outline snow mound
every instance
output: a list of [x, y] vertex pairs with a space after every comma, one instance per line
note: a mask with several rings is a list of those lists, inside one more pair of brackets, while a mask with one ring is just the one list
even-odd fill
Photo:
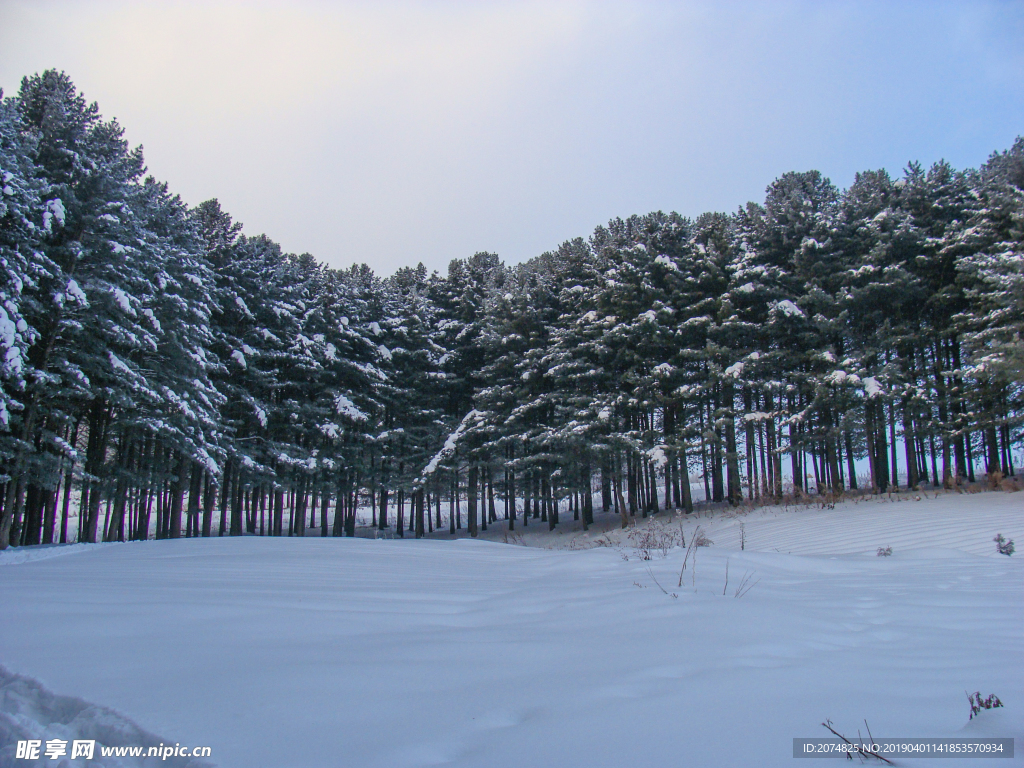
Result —
[[[79, 698], [54, 694], [35, 679], [13, 673], [0, 665], [0, 768], [24, 768], [28, 766], [58, 765], [62, 768], [69, 768], [87, 765], [96, 768], [139, 768], [159, 765], [180, 768], [208, 768], [214, 764], [204, 760], [174, 757], [163, 760], [156, 758], [101, 756], [100, 747], [136, 746], [155, 747], [175, 742], [159, 738], [113, 710], [92, 704]], [[57, 761], [41, 756], [38, 760], [17, 759], [16, 754], [17, 740], [39, 740], [45, 743], [49, 739], [58, 739], [70, 742], [77, 740], [96, 740], [93, 760], [61, 758]]]

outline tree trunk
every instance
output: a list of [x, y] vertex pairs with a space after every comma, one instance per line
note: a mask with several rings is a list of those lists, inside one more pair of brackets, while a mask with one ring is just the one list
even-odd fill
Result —
[[895, 404], [893, 401], [889, 408], [889, 443], [891, 446], [891, 476], [890, 481], [897, 490], [899, 485], [898, 478], [898, 465], [896, 436], [895, 419]]
[[[306, 529], [306, 517], [308, 506], [308, 479], [302, 475], [299, 479], [299, 484], [295, 491], [295, 499], [293, 503], [294, 511], [294, 536], [304, 537]], [[234, 520], [232, 526], [234, 532]]]
[[424, 490], [421, 486], [415, 493], [413, 503], [415, 507], [415, 537], [418, 539], [424, 536], [425, 521], [424, 520]]
[[487, 530], [488, 522], [487, 495], [487, 478], [488, 470], [485, 466], [479, 473], [479, 480], [480, 484], [479, 489], [480, 525], [480, 530]]
[[629, 525], [629, 517], [626, 504], [622, 494], [621, 485], [621, 477], [616, 477], [614, 481], [614, 488], [619, 509], [621, 521], [621, 528], [626, 529]]
[[478, 468], [476, 464], [471, 462], [468, 469], [467, 492], [467, 518], [469, 534], [475, 538], [478, 534], [477, 507], [478, 475]]
[[68, 468], [65, 474], [63, 492], [63, 500], [60, 527], [60, 532], [59, 543], [63, 544], [68, 542], [68, 526], [71, 495], [73, 479], [73, 463]]
[[220, 488], [220, 520], [218, 536], [223, 536], [228, 533], [227, 510], [229, 499], [229, 494], [232, 489], [232, 485], [231, 481], [233, 460], [229, 458], [225, 465], [222, 475], [222, 480]]
[[198, 529], [199, 511], [203, 489], [204, 471], [200, 464], [193, 462], [192, 467], [189, 491], [189, 498], [187, 512], [193, 537], [198, 535]]
[[[990, 475], [1001, 471], [1001, 466], [996, 431], [996, 427], [991, 424], [985, 428], [984, 432], [986, 451], [986, 474]], [[990, 412], [990, 418], [994, 418], [994, 413]]]
[[683, 508], [687, 514], [693, 513], [693, 503], [690, 482], [688, 461], [685, 448], [681, 451], [680, 458], [680, 469], [682, 498]]
[[188, 456], [182, 454], [179, 463], [177, 476], [172, 486], [172, 493], [170, 513], [170, 524], [169, 537], [174, 538], [181, 538], [181, 531], [183, 500], [186, 486], [188, 482], [191, 462]]
[[853, 491], [858, 489], [855, 471], [855, 466], [853, 454], [852, 437], [849, 430], [845, 430], [844, 435], [849, 481], [849, 486]]
[[203, 471], [204, 479], [202, 537], [210, 537], [212, 533], [212, 526], [213, 512], [215, 504], [215, 488], [213, 480], [209, 472]]
[[382, 531], [388, 529], [387, 514], [388, 491], [382, 484], [379, 493], [379, 502], [380, 506], [378, 512], [378, 529]]
[[516, 508], [516, 494], [515, 471], [510, 466], [506, 471], [507, 482], [506, 497], [506, 504], [508, 519], [508, 527], [509, 531], [514, 531], [517, 513]]
[[907, 486], [909, 490], [916, 490], [918, 486], [918, 464], [912, 416], [910, 408], [910, 399], [907, 395], [902, 398], [904, 443], [907, 473]]
[[453, 474], [452, 482], [450, 486], [449, 503], [449, 531], [450, 535], [454, 535], [456, 531], [456, 513], [458, 501], [457, 469]]
[[493, 481], [491, 471], [489, 467], [487, 474], [487, 488], [488, 510], [488, 516], [489, 522], [493, 523], [497, 521], [494, 497]]
[[876, 460], [873, 415], [874, 407], [871, 399], [866, 399], [864, 409], [864, 433], [869, 465], [869, 477], [870, 489], [872, 493], [877, 493], [880, 488]]
[[730, 504], [735, 506], [742, 501], [742, 489], [739, 470], [739, 460], [737, 450], [735, 422], [735, 395], [732, 383], [725, 383], [722, 387], [722, 406], [726, 409], [723, 415], [725, 420], [726, 456], [728, 500]]
[[334, 537], [341, 537], [347, 532], [345, 531], [347, 519], [347, 489], [344, 483], [339, 482], [336, 488], [336, 499], [334, 515], [330, 534]]

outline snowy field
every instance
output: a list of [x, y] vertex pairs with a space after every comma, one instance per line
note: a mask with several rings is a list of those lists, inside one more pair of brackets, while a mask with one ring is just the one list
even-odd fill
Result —
[[[0, 681], [0, 766], [29, 764], [11, 759], [10, 734], [109, 734], [110, 740], [153, 739], [212, 747], [212, 762], [225, 768], [344, 766], [809, 766], [836, 763], [792, 758], [792, 738], [830, 736], [820, 724], [826, 718], [851, 737], [868, 722], [875, 737], [1015, 736], [1017, 754], [994, 765], [1024, 765], [1024, 554], [997, 556], [992, 538], [999, 532], [1024, 546], [1024, 492], [850, 501], [833, 509], [777, 507], [653, 521], [662, 536], [691, 535], [700, 524], [713, 544], [692, 555], [679, 587], [683, 549], [652, 550], [650, 561], [604, 516], [590, 531], [540, 535], [540, 524], [508, 536], [502, 523], [486, 532], [491, 541], [232, 538], [35, 548], [0, 553]], [[1006, 706], [970, 721], [965, 691], [997, 694]], [[901, 765], [978, 765], [977, 760], [903, 759]], [[748, 593], [735, 597], [745, 576]]]

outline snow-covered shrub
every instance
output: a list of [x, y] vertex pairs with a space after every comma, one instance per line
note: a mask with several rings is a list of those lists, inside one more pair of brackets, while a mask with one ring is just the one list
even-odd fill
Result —
[[695, 533], [695, 547], [709, 547], [715, 543], [708, 538], [702, 529], [698, 529]]
[[652, 560], [652, 552], [659, 551], [662, 557], [667, 557], [668, 553], [678, 542], [676, 530], [655, 520], [642, 527], [635, 527], [630, 530], [628, 537], [635, 549], [638, 556], [643, 560]]
[[892, 546], [887, 546], [885, 547], [879, 547], [877, 550], [877, 556], [882, 557], [887, 557], [892, 555]]
[[1011, 539], [1007, 540], [1000, 532], [993, 540], [997, 546], [997, 552], [1004, 555], [1011, 556], [1015, 551], [1014, 541]]
[[977, 691], [973, 694], [968, 694], [968, 699], [970, 704], [971, 714], [969, 719], [973, 719], [975, 715], [979, 714], [981, 710], [1003, 707], [1003, 705], [996, 695], [990, 694], [986, 699], [982, 699], [980, 692]]

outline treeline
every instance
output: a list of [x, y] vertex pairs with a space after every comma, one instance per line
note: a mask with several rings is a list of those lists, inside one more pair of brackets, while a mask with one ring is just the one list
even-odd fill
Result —
[[421, 535], [437, 526], [462, 527], [461, 497], [470, 533], [503, 515], [511, 526], [537, 518], [553, 528], [567, 507], [586, 524], [593, 519], [593, 494], [624, 517], [670, 507], [693, 509], [689, 476], [699, 474], [709, 501], [835, 492], [858, 486], [855, 462], [866, 460], [870, 489], [974, 481], [976, 473], [1012, 475], [1024, 417], [1024, 138], [975, 171], [911, 164], [897, 181], [881, 171], [863, 173], [842, 193], [817, 172], [787, 174], [769, 185], [764, 203], [690, 219], [660, 212], [618, 221], [513, 268], [487, 252], [452, 262], [443, 276], [418, 266], [383, 279], [366, 266], [329, 270], [309, 255], [291, 256], [266, 236], [248, 237], [214, 199], [192, 209], [146, 174], [141, 148], [131, 149], [116, 121], [105, 121], [62, 72], [25, 78], [18, 96], [0, 97], [0, 377], [0, 548], [19, 544], [253, 533], [355, 535], [357, 507], [372, 508], [374, 526]]

